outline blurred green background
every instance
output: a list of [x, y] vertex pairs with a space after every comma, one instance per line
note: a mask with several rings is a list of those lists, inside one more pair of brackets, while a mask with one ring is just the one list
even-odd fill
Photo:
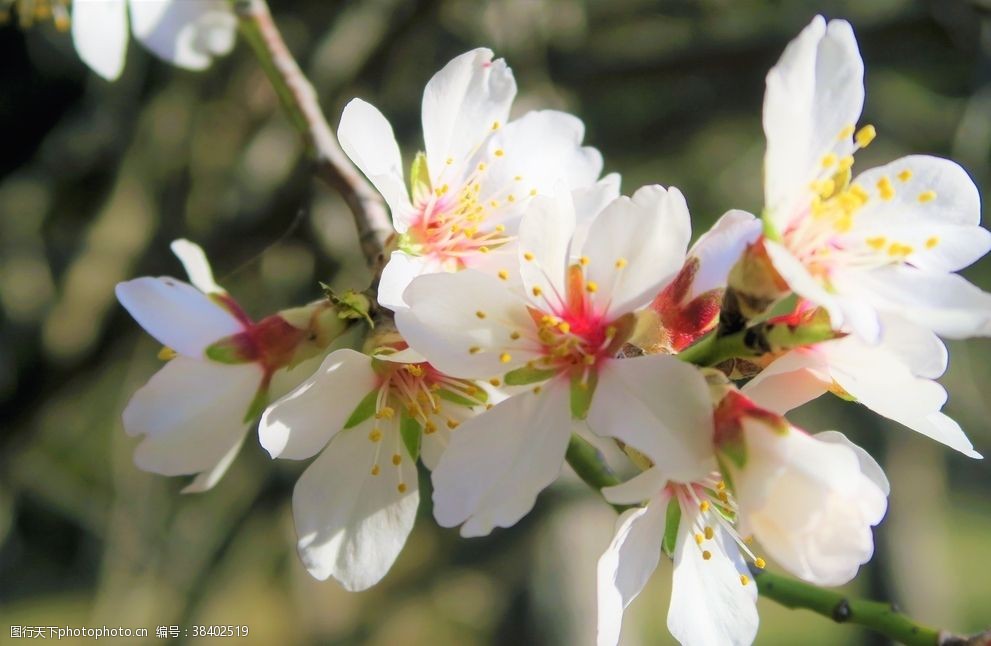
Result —
[[[181, 235], [203, 243], [221, 281], [256, 316], [315, 297], [319, 279], [339, 288], [364, 287], [367, 280], [349, 214], [338, 196], [313, 180], [299, 142], [245, 44], [202, 75], [179, 71], [153, 59], [132, 41], [123, 79], [108, 85], [79, 63], [68, 36], [45, 24], [24, 31], [10, 25], [0, 28], [0, 477], [0, 642], [14, 625], [127, 626], [249, 624], [249, 643], [408, 644], [594, 644], [594, 564], [611, 537], [614, 514], [569, 473], [540, 497], [533, 513], [512, 529], [468, 542], [432, 523], [428, 503], [392, 574], [372, 590], [356, 594], [310, 579], [295, 557], [289, 493], [304, 464], [272, 461], [251, 437], [227, 476], [206, 495], [180, 496], [183, 481], [141, 473], [130, 462], [135, 441], [124, 435], [118, 417], [130, 394], [157, 369], [156, 346], [113, 300], [113, 285], [136, 275], [182, 274], [167, 245]], [[686, 193], [698, 234], [728, 207], [760, 209], [763, 143], [760, 121], [764, 74], [816, 11], [853, 21], [867, 66], [866, 121], [876, 124], [880, 137], [857, 161], [862, 169], [912, 151], [952, 157], [969, 169], [986, 197], [991, 189], [991, 5], [987, 0], [775, 1], [366, 0], [355, 2], [301, 1], [276, 3], [275, 16], [295, 54], [314, 82], [332, 125], [351, 96], [368, 98], [391, 119], [408, 155], [419, 147], [419, 105], [424, 82], [452, 56], [487, 44], [512, 65], [521, 90], [514, 111], [551, 106], [579, 114], [587, 125], [586, 142], [603, 151], [607, 170], [621, 171], [626, 193], [645, 183], [675, 184]], [[810, 429], [840, 428], [880, 457], [894, 486], [888, 516], [877, 532], [877, 555], [852, 586], [860, 594], [892, 601], [923, 623], [971, 633], [991, 625], [991, 475], [983, 462], [972, 461], [839, 400], [822, 400], [798, 412], [795, 419]], [[951, 342], [948, 413], [962, 423], [979, 451], [991, 452], [988, 424], [991, 342]], [[873, 635], [762, 600], [759, 644], [885, 643]], [[625, 644], [665, 644], [670, 565], [664, 564], [626, 616]], [[964, 273], [985, 289], [991, 288], [991, 260]]]

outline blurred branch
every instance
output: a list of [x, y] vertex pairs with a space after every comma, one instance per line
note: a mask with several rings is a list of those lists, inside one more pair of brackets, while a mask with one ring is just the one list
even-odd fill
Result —
[[[810, 610], [839, 623], [855, 624], [873, 630], [907, 646], [974, 646], [987, 644], [989, 635], [985, 633], [969, 638], [930, 628], [917, 623], [899, 612], [892, 605], [881, 602], [853, 599], [840, 592], [821, 588], [787, 577], [762, 570], [751, 568], [761, 595], [789, 608], [801, 608]], [[618, 484], [618, 480], [604, 461], [601, 454], [585, 441], [573, 435], [566, 454], [568, 463], [581, 479], [595, 489]], [[619, 512], [623, 507], [613, 505]]]
[[315, 173], [321, 180], [341, 193], [352, 212], [365, 258], [376, 277], [383, 264], [383, 250], [392, 230], [391, 221], [383, 201], [377, 192], [362, 176], [343, 152], [320, 107], [316, 92], [301, 70], [288, 48], [264, 0], [233, 0], [232, 4], [239, 21], [241, 35], [250, 45], [294, 126], [303, 138], [308, 153], [315, 165]]

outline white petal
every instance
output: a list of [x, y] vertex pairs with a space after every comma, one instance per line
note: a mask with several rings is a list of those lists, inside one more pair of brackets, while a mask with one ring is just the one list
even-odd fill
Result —
[[660, 470], [673, 480], [689, 482], [704, 476], [712, 469], [713, 410], [708, 386], [698, 369], [669, 355], [650, 355], [640, 357], [608, 361], [599, 371], [598, 381], [588, 414], [588, 424], [596, 434], [617, 438], [641, 451], [651, 459]]
[[610, 503], [623, 505], [634, 504], [640, 504], [660, 493], [669, 480], [666, 474], [656, 467], [651, 468], [618, 485], [603, 488], [601, 492], [604, 498]]
[[[333, 576], [346, 590], [355, 591], [367, 589], [379, 581], [388, 571], [401, 551], [414, 524], [419, 498], [416, 468], [402, 441], [398, 441], [390, 448], [368, 440], [372, 424], [371, 420], [337, 435], [300, 477], [293, 494], [293, 514], [299, 539], [298, 550], [304, 565], [313, 577], [323, 580]], [[394, 467], [387, 456], [394, 450], [402, 457], [399, 467]], [[371, 475], [378, 448], [383, 450], [377, 461], [381, 470], [378, 475]], [[403, 493], [398, 488], [400, 481], [407, 487]]]
[[689, 251], [689, 257], [699, 258], [699, 266], [686, 299], [688, 301], [709, 290], [725, 287], [728, 274], [733, 265], [738, 261], [747, 245], [755, 241], [762, 232], [762, 223], [750, 213], [739, 210], [729, 210], [712, 227], [699, 238]]
[[911, 370], [917, 376], [935, 379], [943, 375], [948, 365], [948, 354], [944, 343], [930, 330], [892, 314], [886, 313], [881, 316], [883, 331], [883, 345]]
[[[431, 364], [451, 376], [469, 378], [486, 378], [504, 373], [540, 356], [534, 338], [534, 324], [521, 297], [510, 290], [497, 279], [473, 270], [465, 270], [457, 273], [420, 276], [410, 284], [403, 296], [410, 309], [396, 311], [396, 326], [412, 348], [427, 358]], [[516, 330], [521, 333], [520, 339], [514, 340], [509, 335]]]
[[349, 349], [341, 349], [330, 354], [316, 372], [296, 389], [270, 406], [262, 416], [258, 430], [260, 442], [273, 458], [304, 459], [314, 456], [342, 428], [363, 398], [377, 387], [377, 378], [372, 368], [371, 357]]
[[170, 361], [133, 395], [123, 413], [123, 425], [128, 435], [145, 435], [144, 439], [135, 452], [134, 461], [141, 469], [164, 475], [210, 474], [194, 483], [194, 489], [202, 490], [216, 482], [230, 463], [245, 435], [250, 421], [245, 421], [245, 416], [262, 380], [262, 370], [254, 364], [232, 366], [178, 356]]
[[822, 171], [822, 158], [831, 151], [842, 156], [851, 150], [850, 138], [838, 139], [842, 130], [857, 123], [864, 101], [863, 64], [852, 29], [846, 21], [834, 20], [827, 25], [818, 15], [807, 28], [788, 46], [779, 62], [768, 74], [763, 116], [767, 147], [765, 159], [765, 203], [772, 221], [782, 231], [791, 218], [802, 213], [802, 208], [810, 203], [812, 195], [809, 185]]
[[74, 45], [81, 59], [94, 71], [107, 80], [116, 80], [120, 75], [124, 67], [128, 37], [128, 26], [125, 0], [77, 0], [72, 7], [72, 33]]
[[381, 276], [376, 298], [379, 304], [394, 311], [408, 307], [403, 299], [403, 294], [413, 279], [422, 274], [435, 273], [436, 269], [427, 257], [410, 255], [402, 251], [392, 251], [388, 262], [384, 268]]
[[142, 277], [117, 284], [115, 291], [118, 301], [146, 331], [158, 341], [179, 353], [194, 358], [202, 357], [205, 349], [215, 341], [244, 330], [242, 323], [229, 312], [193, 286], [169, 277]]
[[928, 272], [906, 266], [890, 266], [843, 277], [842, 283], [837, 282], [837, 288], [869, 301], [880, 310], [891, 312], [948, 338], [961, 338], [991, 335], [991, 295], [981, 290], [959, 275]]
[[[991, 250], [991, 234], [980, 226], [980, 198], [977, 187], [964, 169], [954, 162], [936, 157], [918, 155], [901, 158], [884, 166], [868, 170], [854, 179], [871, 197], [857, 213], [851, 235], [864, 239], [883, 236], [892, 241], [912, 246], [914, 251], [905, 258], [906, 262], [921, 269], [937, 271], [956, 271], [970, 265]], [[891, 184], [894, 195], [888, 199], [881, 199], [878, 183], [884, 179]], [[934, 199], [923, 202], [918, 197], [929, 191], [934, 191]], [[905, 172], [911, 175], [905, 181], [898, 177]]]
[[393, 225], [400, 234], [406, 231], [414, 211], [405, 183], [401, 156], [392, 128], [387, 119], [372, 105], [360, 99], [354, 99], [345, 106], [337, 133], [342, 149], [382, 195], [392, 212]]
[[451, 436], [451, 441], [432, 474], [435, 519], [443, 526], [449, 527], [464, 523], [460, 534], [466, 537], [486, 535], [495, 527], [511, 527], [532, 508], [539, 493], [559, 476], [571, 432], [571, 419], [567, 384], [560, 381], [547, 383], [540, 394], [525, 392], [511, 397], [484, 413], [463, 423]]
[[178, 239], [171, 243], [170, 248], [180, 261], [189, 278], [190, 283], [202, 292], [207, 294], [214, 293], [227, 293], [224, 289], [216, 283], [208, 260], [202, 248], [198, 245], [188, 240]]
[[684, 198], [678, 189], [654, 185], [640, 188], [631, 198], [621, 197], [607, 206], [591, 225], [582, 253], [590, 259], [586, 274], [588, 279], [598, 284], [598, 290], [591, 297], [604, 311], [607, 307], [610, 316], [615, 317], [647, 304], [681, 268], [691, 234], [689, 213]]
[[627, 510], [618, 518], [616, 533], [610, 545], [600, 558], [597, 565], [598, 615], [597, 646], [615, 646], [619, 640], [624, 610], [640, 593], [659, 563], [662, 542], [665, 530], [667, 499], [661, 498], [644, 507]]
[[[556, 195], [534, 198], [520, 224], [519, 241], [519, 265], [524, 287], [532, 302], [545, 311], [558, 311], [566, 306], [566, 275], [570, 257], [570, 245], [576, 222], [571, 194], [562, 185]], [[534, 290], [540, 290], [543, 294], [538, 297]]]
[[[683, 515], [680, 523], [674, 557], [674, 569], [670, 604], [667, 623], [669, 631], [682, 644], [714, 646], [751, 644], [756, 636], [759, 620], [756, 607], [757, 589], [755, 582], [741, 583], [741, 576], [749, 576], [749, 572], [735, 544], [722, 528], [717, 528], [715, 538], [698, 545], [693, 536], [696, 512]], [[703, 559], [703, 549], [711, 555], [709, 559]]]
[[597, 215], [610, 203], [620, 196], [621, 176], [617, 173], [611, 173], [592, 185], [572, 190], [576, 222], [576, 227], [571, 243], [572, 249], [579, 250], [583, 248], [587, 237], [589, 228]]
[[817, 439], [824, 442], [838, 444], [848, 447], [856, 454], [862, 473], [872, 480], [886, 496], [890, 494], [890, 484], [881, 467], [866, 450], [850, 441], [844, 434], [837, 431], [823, 431], [812, 436]]
[[448, 158], [459, 161], [467, 159], [493, 130], [493, 124], [505, 125], [508, 117], [510, 106], [516, 94], [516, 84], [511, 71], [503, 59], [492, 60], [493, 52], [483, 47], [465, 53], [453, 59], [431, 78], [424, 90], [422, 106], [422, 124], [428, 165], [431, 178], [439, 178]]
[[192, 70], [202, 70], [209, 66], [214, 57], [226, 54], [233, 48], [238, 23], [225, 0], [129, 0], [132, 31], [136, 38], [155, 55], [179, 67]]
[[828, 372], [829, 366], [822, 354], [814, 349], [801, 349], [789, 352], [776, 359], [743, 387], [741, 391], [758, 406], [779, 414], [783, 414], [824, 394], [832, 383]]

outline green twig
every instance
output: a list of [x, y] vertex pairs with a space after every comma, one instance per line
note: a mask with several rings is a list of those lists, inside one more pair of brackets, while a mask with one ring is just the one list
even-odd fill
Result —
[[[764, 570], [754, 569], [754, 577], [760, 594], [789, 608], [804, 608], [841, 623], [855, 624], [873, 630], [908, 646], [949, 646], [959, 644], [982, 643], [942, 632], [917, 623], [899, 612], [890, 605], [881, 602], [853, 599], [839, 592], [818, 587]], [[573, 435], [566, 454], [568, 463], [581, 479], [595, 489], [618, 484], [618, 479], [605, 463], [601, 454], [585, 440]], [[619, 512], [623, 507], [613, 505]]]

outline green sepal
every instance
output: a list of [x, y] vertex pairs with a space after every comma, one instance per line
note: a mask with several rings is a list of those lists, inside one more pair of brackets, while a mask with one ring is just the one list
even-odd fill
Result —
[[356, 407], [344, 425], [344, 429], [350, 429], [365, 421], [375, 413], [376, 405], [379, 393], [376, 389], [366, 395]]
[[474, 399], [446, 389], [435, 390], [435, 394], [443, 400], [459, 405], [467, 407], [475, 407], [487, 402], [488, 398], [488, 393], [479, 387]]
[[256, 357], [249, 356], [240, 337], [242, 333], [238, 333], [219, 340], [215, 342], [206, 348], [205, 353], [206, 357], [213, 361], [220, 363], [233, 365], [253, 362]]
[[419, 458], [422, 436], [422, 427], [418, 421], [410, 416], [404, 411], [401, 415], [400, 422], [400, 433], [404, 444], [414, 462]]
[[261, 416], [267, 406], [269, 398], [268, 383], [267, 379], [262, 383], [251, 402], [244, 417], [243, 422], [247, 424], [251, 423]]
[[746, 447], [741, 435], [739, 438], [727, 439], [719, 444], [718, 450], [721, 456], [725, 456], [735, 465], [739, 468], [745, 467], [747, 460]]
[[551, 369], [543, 369], [527, 366], [513, 370], [505, 374], [503, 380], [506, 385], [519, 386], [526, 385], [540, 381], [545, 381], [555, 375], [558, 371]]
[[328, 299], [336, 306], [338, 318], [344, 320], [363, 320], [373, 329], [374, 323], [371, 317], [372, 301], [366, 294], [349, 289], [342, 294], [337, 294], [326, 284], [321, 282], [320, 285]]
[[729, 490], [735, 492], [735, 488], [732, 477], [732, 474], [726, 462], [723, 457], [717, 453], [716, 457], [719, 467], [720, 472]]
[[781, 235], [777, 228], [771, 221], [769, 210], [765, 208], [762, 212], [761, 217], [763, 225], [763, 235], [769, 240], [776, 242], [781, 242]]
[[665, 529], [662, 541], [662, 548], [669, 557], [673, 559], [682, 514], [680, 505], [676, 497], [672, 497], [668, 504], [666, 512]]
[[597, 383], [597, 372], [591, 372], [587, 381], [583, 382], [583, 373], [577, 372], [571, 376], [570, 397], [571, 416], [575, 419], [586, 419]]
[[419, 151], [415, 157], [411, 165], [410, 174], [410, 192], [413, 199], [414, 203], [427, 198], [432, 193], [432, 188], [426, 156], [425, 152]]

